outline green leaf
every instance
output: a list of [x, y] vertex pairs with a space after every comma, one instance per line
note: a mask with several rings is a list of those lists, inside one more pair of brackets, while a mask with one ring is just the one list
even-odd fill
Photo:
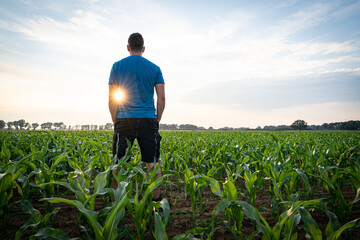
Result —
[[164, 223], [163, 224], [160, 214], [155, 211], [154, 210], [155, 226], [155, 231], [154, 236], [156, 240], [166, 240], [168, 239], [165, 228]]
[[12, 174], [10, 173], [3, 173], [5, 174], [0, 174], [0, 194], [1, 194], [11, 188], [11, 184]]
[[31, 225], [32, 224], [31, 221], [29, 221], [27, 222], [16, 231], [18, 232], [16, 232], [14, 240], [21, 240], [23, 235]]
[[295, 170], [300, 176], [303, 180], [305, 189], [307, 189], [308, 195], [311, 191], [311, 186], [309, 180], [307, 176], [304, 172], [299, 169], [295, 169]]
[[352, 203], [354, 204], [358, 202], [360, 199], [360, 188], [358, 188], [357, 191], [355, 198]]
[[157, 174], [158, 170], [161, 166], [161, 164], [157, 164], [155, 168], [150, 169], [150, 174], [149, 181], [152, 182], [153, 182], [158, 174], [158, 172]]
[[354, 220], [349, 222], [344, 225], [339, 229], [331, 234], [328, 239], [329, 240], [335, 240], [339, 239], [341, 234], [342, 234], [342, 232], [348, 229], [353, 228], [356, 224], [356, 222], [360, 220], [360, 218], [358, 218]]
[[265, 220], [255, 208], [251, 205], [246, 202], [242, 201], [236, 200], [236, 204], [237, 203], [243, 207], [244, 212], [247, 217], [253, 220], [255, 220], [260, 231], [264, 234], [263, 239], [272, 239], [272, 234], [273, 236], [271, 229]]
[[299, 224], [301, 218], [300, 215], [296, 214], [297, 215], [293, 215], [289, 216], [289, 217], [285, 224], [284, 236], [284, 240], [296, 240], [298, 235], [297, 229], [297, 225]]
[[213, 211], [212, 215], [214, 216], [215, 215], [219, 212], [221, 212], [225, 210], [231, 203], [231, 201], [229, 200], [222, 200], [221, 202], [217, 204]]
[[310, 236], [312, 240], [322, 240], [322, 234], [317, 224], [308, 211], [304, 207], [300, 207], [299, 210], [301, 217], [301, 218], [304, 223], [304, 229], [307, 234], [308, 235]]
[[219, 182], [215, 179], [210, 177], [208, 178], [210, 182], [211, 191], [215, 194], [220, 197], [222, 197], [222, 192], [220, 188]]
[[340, 225], [337, 216], [333, 213], [327, 210], [328, 211], [325, 211], [326, 214], [329, 218], [330, 219], [328, 225], [327, 223], [326, 232], [326, 236], [329, 237], [333, 232], [337, 231], [340, 227]]
[[24, 213], [29, 214], [31, 218], [31, 222], [32, 224], [36, 224], [40, 222], [42, 220], [42, 216], [39, 210], [33, 208], [33, 206], [29, 200], [21, 200], [19, 201], [22, 209]]
[[100, 224], [97, 221], [97, 212], [90, 210], [86, 209], [82, 203], [76, 200], [71, 200], [60, 198], [45, 198], [40, 200], [45, 200], [51, 203], [65, 203], [71, 205], [75, 207], [81, 212], [83, 213], [88, 220], [93, 229], [94, 233], [95, 231], [96, 238], [97, 240], [101, 240], [104, 239], [102, 232], [102, 228]]
[[167, 224], [169, 219], [170, 213], [170, 208], [169, 203], [166, 198], [165, 198], [160, 201], [160, 206], [163, 210], [164, 221], [165, 227]]
[[106, 186], [107, 182], [107, 173], [109, 172], [105, 171], [100, 173], [96, 176], [96, 177], [94, 181], [94, 192], [98, 192], [100, 191]]
[[52, 165], [50, 171], [50, 172], [54, 172], [55, 168], [62, 162], [67, 161], [67, 155], [69, 151], [68, 151], [66, 152], [65, 152], [58, 156], [55, 161]]
[[42, 239], [46, 240], [50, 239], [53, 240], [66, 240], [70, 239], [66, 233], [64, 231], [51, 228], [47, 227], [40, 229], [34, 236], [38, 239], [42, 240]]
[[144, 196], [141, 201], [142, 203], [143, 204], [144, 204], [148, 197], [150, 193], [154, 191], [154, 190], [162, 185], [164, 181], [164, 176], [160, 178], [151, 183], [147, 188], [145, 192]]
[[235, 186], [231, 181], [227, 181], [223, 184], [224, 194], [227, 200], [231, 200], [235, 201], [237, 197], [237, 191]]
[[103, 234], [105, 239], [112, 239], [111, 235], [117, 227], [117, 225], [121, 219], [120, 219], [116, 216], [121, 212], [119, 211], [125, 208], [125, 207], [128, 203], [127, 193], [125, 192], [127, 184], [129, 183], [123, 182], [121, 182], [118, 186], [116, 193], [115, 203], [113, 208], [110, 212], [106, 218], [103, 230]]

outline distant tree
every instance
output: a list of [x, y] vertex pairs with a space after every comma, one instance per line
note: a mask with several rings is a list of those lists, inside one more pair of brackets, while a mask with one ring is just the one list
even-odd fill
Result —
[[287, 130], [291, 130], [292, 128], [290, 126], [284, 125], [278, 125], [277, 127], [276, 125], [276, 130], [281, 131]]
[[271, 130], [270, 131], [276, 130], [276, 126], [270, 125], [268, 126], [264, 126], [263, 130], [269, 130], [267, 131]]
[[48, 122], [44, 123], [43, 123], [39, 126], [41, 126], [41, 129], [46, 129], [47, 130], [51, 129], [51, 128], [53, 124], [54, 123]]
[[247, 131], [251, 129], [246, 127], [245, 127], [239, 127], [241, 128], [236, 128], [233, 130], [243, 131]]
[[226, 127], [228, 126], [220, 128], [217, 130], [224, 131], [231, 131], [235, 129], [231, 127]]
[[303, 120], [299, 120], [301, 119], [297, 120], [291, 124], [291, 128], [295, 130], [305, 130], [307, 127], [307, 123]]
[[26, 130], [30, 130], [31, 126], [30, 123], [26, 122], [25, 121], [24, 127]]
[[97, 130], [98, 126], [99, 125], [91, 125], [90, 128], [92, 130]]
[[356, 121], [352, 120], [351, 121], [345, 122], [342, 123], [341, 128], [343, 130], [360, 130], [360, 121]]
[[5, 127], [6, 123], [4, 122], [6, 121], [0, 120], [0, 129], [6, 128]]
[[18, 125], [20, 128], [20, 130], [23, 130], [25, 126], [25, 122], [26, 123], [24, 119], [19, 119], [21, 120], [16, 121]]
[[8, 123], [7, 121], [7, 126], [8, 130], [11, 130], [12, 128], [13, 125], [14, 127], [14, 122], [10, 121]]
[[262, 130], [261, 126], [259, 126], [254, 130]]
[[53, 125], [55, 129], [59, 129], [60, 127], [59, 123], [60, 124], [61, 123], [55, 122], [54, 121]]
[[99, 128], [99, 130], [104, 130], [105, 128], [105, 126], [104, 125], [100, 125]]
[[17, 121], [13, 121], [12, 123], [15, 128], [15, 130], [19, 130], [19, 122]]
[[179, 126], [179, 130], [198, 130], [198, 127], [196, 125], [190, 124], [182, 124], [180, 125]]
[[160, 130], [178, 130], [178, 125], [176, 124], [160, 124]]
[[179, 128], [178, 124], [170, 124], [169, 127], [170, 129], [168, 130], [178, 130]]
[[54, 129], [60, 130], [61, 129], [62, 130], [66, 128], [66, 125], [62, 122], [56, 122], [52, 125], [56, 128]]
[[90, 130], [90, 126], [88, 125], [81, 125], [81, 130]]
[[215, 129], [211, 126], [207, 129], [209, 130], [213, 130]]
[[37, 123], [32, 123], [31, 125], [34, 131], [37, 127], [39, 127], [39, 124]]
[[312, 126], [308, 126], [307, 129], [310, 130], [318, 130], [316, 131], [320, 130], [324, 130], [326, 129], [319, 125], [310, 125]]
[[113, 128], [113, 124], [111, 123], [106, 123], [105, 128], [105, 130], [112, 130]]

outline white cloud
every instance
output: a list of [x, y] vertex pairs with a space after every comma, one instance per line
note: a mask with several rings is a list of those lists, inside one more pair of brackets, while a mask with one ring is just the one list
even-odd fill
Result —
[[280, 21], [273, 27], [270, 29], [279, 37], [286, 37], [294, 33], [298, 32], [302, 30], [316, 26], [321, 23], [328, 20], [328, 13], [331, 8], [331, 4], [315, 4], [305, 9], [301, 9], [287, 18]]
[[351, 4], [342, 8], [337, 8], [331, 15], [332, 17], [337, 18], [343, 18], [355, 15], [358, 15], [360, 10], [360, 2], [356, 2], [353, 4]]

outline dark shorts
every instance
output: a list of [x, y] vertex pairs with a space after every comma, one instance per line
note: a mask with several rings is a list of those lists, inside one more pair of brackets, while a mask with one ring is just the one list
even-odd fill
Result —
[[159, 134], [159, 123], [157, 119], [147, 118], [121, 118], [117, 119], [114, 127], [113, 144], [113, 156], [117, 155], [118, 159], [124, 156], [127, 148], [128, 147], [126, 139], [128, 139], [131, 143], [131, 147], [133, 144], [135, 139], [137, 139], [140, 149], [141, 153], [142, 161], [149, 163], [158, 162], [160, 155], [160, 145], [161, 137]]

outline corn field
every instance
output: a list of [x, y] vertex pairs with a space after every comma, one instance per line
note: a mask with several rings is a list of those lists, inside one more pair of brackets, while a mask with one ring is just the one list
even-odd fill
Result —
[[[279, 132], [253, 131], [246, 132], [226, 131], [162, 131], [160, 165], [163, 174], [160, 178], [156, 175], [157, 169], [146, 169], [146, 165], [141, 162], [140, 150], [137, 144], [121, 159], [111, 158], [112, 131], [2, 131], [0, 141], [0, 239], [176, 239], [316, 239], [360, 239], [360, 132], [331, 131]], [[153, 190], [160, 187], [164, 199], [159, 202], [152, 201]], [[118, 183], [118, 189], [110, 188], [114, 178]], [[111, 201], [111, 195], [116, 199]]]

